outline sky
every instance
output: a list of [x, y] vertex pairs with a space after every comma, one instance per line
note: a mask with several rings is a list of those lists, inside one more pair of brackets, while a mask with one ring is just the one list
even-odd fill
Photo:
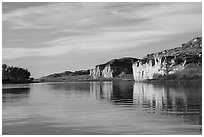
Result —
[[31, 73], [34, 78], [44, 76], [55, 73], [67, 71], [73, 71], [93, 68], [95, 65], [107, 62], [114, 58], [128, 57], [143, 58], [147, 53], [152, 53], [180, 46], [181, 44], [189, 41], [195, 37], [202, 35], [202, 2], [174, 3], [170, 2], [160, 3], [156, 2], [152, 3], [146, 2], [145, 3], [137, 2], [128, 3], [124, 2], [84, 2], [86, 3], [72, 2], [59, 3], [53, 2], [48, 3], [40, 2], [3, 2], [2, 7], [2, 63], [19, 67], [27, 68]]

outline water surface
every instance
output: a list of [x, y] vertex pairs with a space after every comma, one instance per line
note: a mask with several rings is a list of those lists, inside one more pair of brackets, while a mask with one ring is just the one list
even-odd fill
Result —
[[3, 85], [2, 96], [2, 110], [3, 115], [2, 120], [2, 126], [3, 134], [27, 134], [31, 135], [42, 134], [49, 134], [53, 135], [64, 134], [146, 134], [201, 134], [202, 124], [202, 116], [201, 112], [202, 104], [202, 91], [201, 84], [175, 85], [150, 84], [129, 82], [127, 81], [112, 82], [84, 82], [54, 83], [17, 84], [11, 85]]

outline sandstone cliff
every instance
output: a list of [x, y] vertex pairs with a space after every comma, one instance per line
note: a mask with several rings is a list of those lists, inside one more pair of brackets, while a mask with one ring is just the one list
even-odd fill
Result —
[[97, 79], [100, 78], [113, 78], [121, 74], [132, 74], [132, 64], [138, 60], [139, 59], [133, 58], [122, 58], [118, 59], [114, 59], [104, 64], [102, 64], [95, 66], [96, 67], [90, 70], [90, 74], [91, 78]]
[[184, 44], [183, 44], [179, 47], [167, 50], [165, 50], [161, 52], [149, 54], [145, 57], [143, 59], [139, 60], [132, 65], [134, 78], [136, 81], [140, 81], [150, 79], [154, 79], [155, 74], [156, 75], [165, 75], [177, 73], [181, 72], [182, 70], [189, 69], [189, 65], [199, 66], [201, 69], [202, 59], [202, 37], [197, 37], [192, 40]]

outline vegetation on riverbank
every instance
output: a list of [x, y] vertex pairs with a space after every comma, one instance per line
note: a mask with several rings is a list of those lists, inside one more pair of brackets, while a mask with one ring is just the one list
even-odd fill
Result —
[[85, 74], [81, 75], [66, 75], [63, 73], [59, 73], [57, 74], [52, 74], [48, 76], [43, 77], [38, 79], [35, 79], [34, 82], [67, 82], [84, 81], [110, 81], [123, 80], [134, 81], [133, 75], [131, 74], [123, 74], [118, 76], [114, 78], [99, 78], [95, 79], [93, 78], [89, 75], [88, 74], [84, 75]]
[[[164, 75], [155, 74], [153, 78], [154, 79], [150, 79], [142, 81], [142, 82], [155, 83], [186, 83], [191, 82], [189, 83], [196, 82], [202, 82], [202, 66], [191, 63], [186, 66], [184, 70], [179, 70], [172, 74]], [[88, 73], [89, 72], [82, 71], [85, 73], [72, 73], [68, 72], [53, 74], [34, 80], [34, 82], [68, 82], [87, 81], [116, 81], [123, 80], [130, 81], [134, 81], [133, 75], [131, 74], [121, 74], [116, 77], [112, 78], [103, 78], [103, 77], [95, 79], [91, 77]]]
[[2, 83], [12, 83], [16, 84], [21, 83], [29, 83], [33, 81], [33, 78], [29, 77], [31, 76], [30, 72], [26, 69], [17, 67], [11, 66], [4, 64], [2, 66]]
[[144, 82], [161, 83], [179, 83], [196, 82], [202, 82], [202, 66], [200, 65], [192, 64], [188, 64], [185, 68], [184, 70], [179, 70], [172, 74], [164, 75], [156, 74], [152, 77], [154, 78], [150, 80], [145, 80]]

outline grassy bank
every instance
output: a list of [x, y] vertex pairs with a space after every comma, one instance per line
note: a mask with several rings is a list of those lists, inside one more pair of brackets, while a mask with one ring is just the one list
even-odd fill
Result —
[[[186, 68], [186, 69], [179, 71], [177, 71], [173, 74], [163, 75], [155, 74], [153, 77], [153, 79], [150, 79], [142, 81], [140, 82], [151, 83], [193, 83], [197, 82], [200, 83], [202, 82], [202, 70], [201, 66], [189, 65]], [[99, 78], [93, 79], [95, 78], [90, 77], [90, 75], [77, 75], [73, 76], [67, 75], [57, 76], [59, 75], [54, 75], [43, 77], [39, 79], [36, 79], [32, 82], [71, 82], [90, 81], [118, 81], [122, 80], [129, 81], [134, 81], [133, 75], [131, 74], [121, 74], [116, 77], [112, 78]]]
[[169, 83], [175, 84], [188, 83], [202, 83], [202, 78], [198, 78], [200, 79], [190, 79], [192, 80], [179, 79], [173, 80], [175, 79], [167, 79], [169, 80], [165, 79], [167, 80], [157, 79], [145, 80], [141, 82], [148, 83], [166, 83], [164, 84]]
[[162, 75], [158, 74], [154, 74], [153, 79], [149, 80], [145, 80], [144, 82], [153, 83], [190, 83], [194, 82], [194, 83], [196, 82], [201, 83], [202, 81], [202, 66], [198, 66], [194, 64], [190, 64], [186, 66], [184, 70], [176, 71], [176, 72], [172, 74]]
[[34, 82], [73, 82], [88, 81], [116, 81], [123, 80], [130, 81], [134, 81], [133, 75], [131, 74], [125, 74], [112, 78], [93, 78], [88, 75], [85, 75], [71, 76], [68, 75], [59, 77], [58, 76], [54, 76], [44, 77], [39, 79], [35, 79]]

